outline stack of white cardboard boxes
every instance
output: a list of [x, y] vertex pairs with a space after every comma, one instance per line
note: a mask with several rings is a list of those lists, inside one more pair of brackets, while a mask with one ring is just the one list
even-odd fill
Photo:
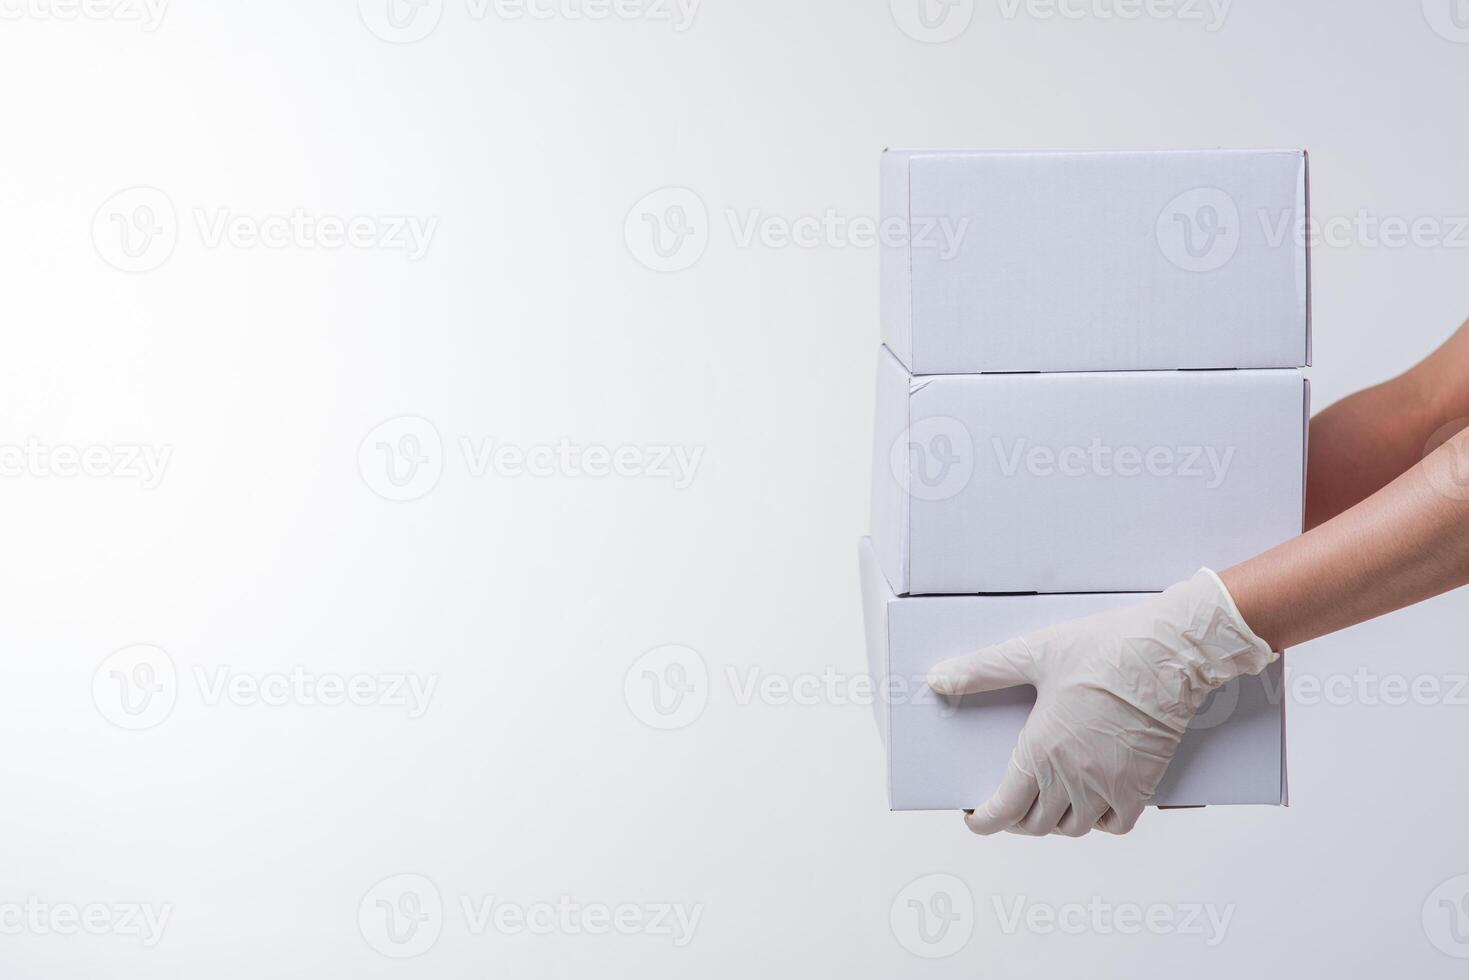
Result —
[[[999, 782], [1035, 694], [1029, 687], [950, 700], [928, 693], [923, 677], [940, 660], [1052, 624], [1144, 598], [1208, 566], [1219, 571], [1301, 533], [1309, 390], [1300, 368], [1310, 363], [1307, 159], [1303, 151], [1007, 152], [892, 150], [883, 159], [882, 349], [878, 369], [871, 538], [861, 544], [861, 566], [870, 668], [881, 680], [876, 706], [887, 750], [889, 799], [893, 809], [956, 809], [986, 801]], [[1162, 805], [1286, 802], [1286, 753], [1280, 662], [1263, 675], [1242, 679], [1216, 693], [1196, 718], [1153, 802]]]

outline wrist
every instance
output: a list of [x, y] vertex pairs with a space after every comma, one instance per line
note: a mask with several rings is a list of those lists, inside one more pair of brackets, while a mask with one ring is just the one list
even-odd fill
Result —
[[1279, 604], [1261, 565], [1261, 558], [1255, 558], [1217, 573], [1218, 581], [1240, 623], [1274, 652], [1285, 648], [1286, 625], [1281, 619]]
[[1227, 584], [1212, 569], [1202, 568], [1192, 578], [1176, 586], [1182, 607], [1181, 623], [1186, 645], [1182, 655], [1189, 678], [1193, 706], [1196, 710], [1209, 693], [1241, 676], [1257, 674], [1278, 656], [1270, 645], [1253, 630], [1242, 614]]

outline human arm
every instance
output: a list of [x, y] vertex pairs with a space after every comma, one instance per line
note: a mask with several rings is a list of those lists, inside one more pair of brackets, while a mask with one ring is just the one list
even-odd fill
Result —
[[1469, 583], [1469, 375], [1469, 323], [1465, 324], [1423, 361], [1397, 377], [1343, 399], [1319, 414], [1311, 423], [1305, 534], [1221, 573], [1245, 620], [1277, 650], [1325, 635]]
[[1136, 606], [1057, 626], [941, 663], [930, 674], [930, 684], [942, 694], [959, 695], [1028, 684], [1037, 688], [1037, 700], [998, 792], [965, 817], [972, 831], [1080, 836], [1093, 828], [1120, 834], [1130, 830], [1161, 779], [1194, 712], [1211, 691], [1236, 677], [1263, 669], [1283, 649], [1469, 583], [1469, 432], [1456, 432], [1456, 420], [1469, 412], [1469, 332], [1464, 329], [1411, 372], [1335, 405], [1313, 422], [1308, 514], [1311, 531], [1217, 575], [1207, 570]]
[[1305, 528], [1313, 529], [1368, 498], [1415, 465], [1433, 443], [1439, 443], [1469, 420], [1469, 324], [1465, 324], [1425, 359], [1398, 376], [1343, 398], [1318, 414], [1311, 422]]
[[1469, 432], [1459, 432], [1364, 501], [1294, 539], [1222, 572], [1220, 576], [1245, 622], [1275, 650], [1284, 649], [1402, 608], [1469, 582]]

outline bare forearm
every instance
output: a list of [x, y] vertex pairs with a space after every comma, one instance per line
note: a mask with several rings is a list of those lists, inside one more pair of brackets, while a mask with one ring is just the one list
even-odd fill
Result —
[[1354, 394], [1330, 406], [1311, 420], [1305, 525], [1308, 530], [1326, 522], [1374, 494], [1421, 459], [1426, 441], [1434, 427], [1413, 371], [1402, 376]]
[[1305, 527], [1313, 529], [1368, 498], [1419, 461], [1433, 441], [1439, 441], [1469, 414], [1469, 326], [1465, 324], [1426, 359], [1398, 377], [1349, 396], [1323, 411], [1311, 421]]
[[1362, 502], [1304, 534], [1221, 574], [1246, 622], [1275, 649], [1283, 649], [1375, 617], [1469, 582], [1469, 432], [1461, 433]]

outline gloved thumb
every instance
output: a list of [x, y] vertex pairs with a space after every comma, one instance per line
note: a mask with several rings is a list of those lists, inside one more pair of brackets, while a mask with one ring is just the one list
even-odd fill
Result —
[[931, 669], [927, 678], [930, 687], [940, 695], [961, 695], [993, 691], [1032, 683], [1029, 672], [1032, 657], [1028, 646], [1023, 639], [1013, 639], [981, 650], [943, 661]]

